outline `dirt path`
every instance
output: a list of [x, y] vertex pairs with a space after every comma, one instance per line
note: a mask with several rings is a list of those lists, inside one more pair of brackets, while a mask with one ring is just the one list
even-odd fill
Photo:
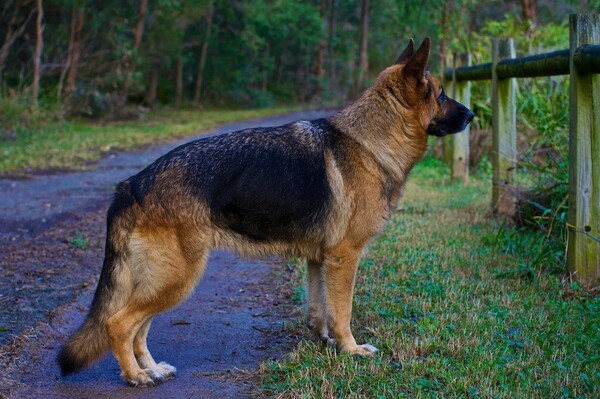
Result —
[[[231, 253], [219, 252], [212, 254], [205, 277], [192, 296], [181, 306], [158, 317], [150, 332], [149, 345], [156, 358], [175, 365], [179, 372], [175, 380], [156, 388], [136, 389], [127, 387], [118, 376], [119, 369], [112, 355], [78, 375], [62, 378], [54, 361], [60, 342], [81, 323], [90, 302], [100, 269], [103, 250], [105, 214], [114, 184], [134, 174], [161, 154], [189, 139], [139, 152], [112, 155], [99, 163], [97, 170], [49, 175], [37, 175], [27, 180], [0, 180], [0, 351], [0, 364], [4, 371], [0, 377], [0, 397], [17, 398], [41, 397], [48, 398], [151, 398], [156, 397], [191, 398], [246, 398], [252, 388], [238, 370], [254, 370], [262, 359], [280, 356], [288, 337], [281, 333], [282, 316], [298, 313], [289, 307], [288, 293], [275, 290], [287, 273], [278, 260], [241, 260]], [[241, 123], [229, 124], [208, 133], [216, 134], [248, 127], [276, 125], [299, 119], [314, 119], [324, 116], [326, 112], [304, 112]]]

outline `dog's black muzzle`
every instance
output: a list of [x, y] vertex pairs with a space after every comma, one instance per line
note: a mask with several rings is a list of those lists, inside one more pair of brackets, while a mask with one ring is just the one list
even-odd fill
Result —
[[440, 118], [434, 118], [427, 128], [427, 134], [442, 137], [449, 134], [457, 133], [463, 131], [475, 116], [473, 112], [463, 105], [451, 99], [447, 99], [448, 106], [444, 107], [446, 112]]

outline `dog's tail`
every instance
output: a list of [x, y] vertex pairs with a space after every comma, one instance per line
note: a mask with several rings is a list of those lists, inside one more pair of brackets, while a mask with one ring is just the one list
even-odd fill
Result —
[[130, 270], [127, 263], [127, 244], [135, 222], [135, 200], [130, 189], [129, 182], [125, 181], [117, 187], [115, 197], [109, 209], [107, 217], [107, 233], [104, 262], [98, 285], [93, 300], [90, 311], [82, 325], [68, 340], [61, 349], [57, 358], [63, 376], [77, 372], [86, 367], [95, 360], [101, 357], [110, 347], [110, 342], [106, 329], [106, 321], [126, 304], [131, 295], [133, 285]]

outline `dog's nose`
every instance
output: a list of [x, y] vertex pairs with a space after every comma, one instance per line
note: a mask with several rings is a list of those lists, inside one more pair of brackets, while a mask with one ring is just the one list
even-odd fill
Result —
[[473, 120], [475, 115], [472, 111], [468, 110], [467, 117], [467, 123], [469, 123]]

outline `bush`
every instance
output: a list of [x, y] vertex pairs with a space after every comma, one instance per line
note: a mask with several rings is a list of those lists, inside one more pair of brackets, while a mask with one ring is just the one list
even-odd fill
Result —
[[9, 94], [0, 96], [0, 141], [10, 141], [15, 140], [19, 135], [24, 133], [38, 130], [48, 125], [62, 122], [64, 114], [61, 103], [41, 100], [37, 109], [33, 108], [29, 96], [22, 94]]
[[65, 104], [68, 116], [79, 116], [96, 119], [106, 115], [114, 106], [114, 100], [111, 95], [101, 92], [94, 87], [84, 86], [79, 86], [76, 90], [68, 95]]

